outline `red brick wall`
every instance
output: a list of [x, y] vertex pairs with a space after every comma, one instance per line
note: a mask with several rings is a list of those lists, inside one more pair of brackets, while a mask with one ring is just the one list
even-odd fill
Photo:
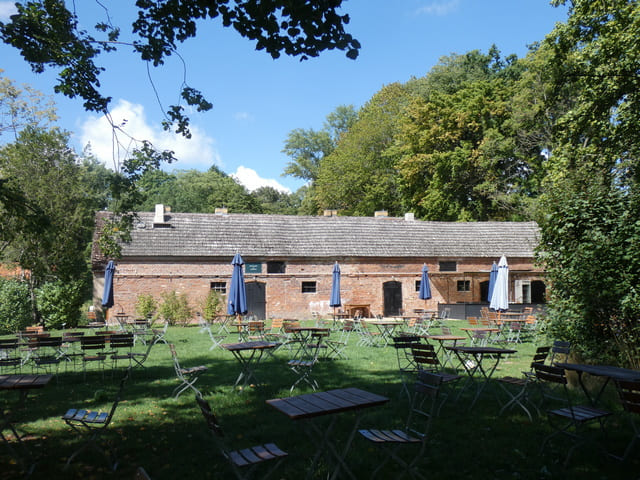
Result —
[[[441, 259], [446, 260], [457, 260], [457, 272], [439, 272], [439, 259], [372, 259], [340, 259], [342, 304], [370, 304], [371, 314], [382, 314], [384, 306], [383, 293], [383, 282], [396, 281], [402, 283], [403, 311], [410, 315], [414, 309], [423, 308], [436, 310], [439, 303], [480, 302], [480, 282], [488, 281], [491, 261], [484, 258], [458, 259]], [[204, 259], [192, 262], [177, 262], [155, 263], [122, 260], [118, 262], [114, 282], [114, 313], [121, 312], [134, 316], [136, 299], [141, 294], [151, 294], [159, 300], [162, 292], [176, 291], [187, 294], [195, 311], [199, 310], [199, 304], [207, 295], [211, 282], [227, 282], [228, 287], [232, 271], [229, 259], [219, 262]], [[262, 274], [245, 274], [245, 281], [257, 281], [266, 283], [266, 316], [272, 318], [278, 317], [303, 319], [311, 317], [312, 311], [328, 316], [333, 310], [329, 305], [332, 277], [333, 261], [310, 259], [286, 260], [286, 274], [267, 274], [266, 261], [245, 258], [245, 262], [262, 263]], [[531, 259], [509, 258], [510, 279], [520, 278], [543, 279], [541, 272], [533, 267]], [[422, 266], [425, 260], [430, 272], [432, 299], [425, 301], [419, 299], [415, 283], [420, 280]], [[95, 272], [94, 283], [95, 304], [99, 306], [103, 282], [103, 272]], [[316, 282], [316, 293], [301, 293], [302, 281]], [[457, 280], [470, 280], [470, 292], [457, 292]]]

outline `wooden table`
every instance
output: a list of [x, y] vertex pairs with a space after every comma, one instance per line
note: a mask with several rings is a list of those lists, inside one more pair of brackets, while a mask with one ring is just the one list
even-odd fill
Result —
[[[556, 363], [557, 366], [566, 370], [575, 371], [578, 375], [578, 379], [582, 389], [586, 396], [592, 406], [597, 404], [610, 380], [632, 381], [636, 381], [640, 380], [640, 371], [633, 370], [614, 366], [602, 365], [575, 364], [571, 363]], [[595, 396], [592, 396], [583, 382], [583, 374], [601, 377], [605, 379], [602, 385]]]
[[[474, 382], [474, 378], [479, 373], [481, 378], [476, 387], [476, 393], [468, 409], [472, 409], [477, 400], [489, 382], [499, 363], [503, 356], [516, 353], [518, 352], [513, 349], [506, 349], [493, 347], [469, 346], [447, 346], [446, 349], [455, 353], [466, 371], [468, 375], [468, 379], [458, 395], [459, 398], [465, 389]], [[493, 362], [487, 369], [483, 364], [486, 358], [491, 358]], [[471, 356], [474, 361], [469, 361]]]
[[305, 327], [299, 326], [301, 327], [287, 327], [286, 331], [291, 333], [294, 338], [291, 343], [297, 343], [299, 346], [293, 357], [294, 359], [303, 357], [307, 354], [309, 354], [308, 345], [310, 340], [314, 334], [328, 335], [330, 332], [330, 328], [326, 327], [319, 327], [311, 326]]
[[[364, 409], [381, 405], [389, 401], [388, 398], [356, 388], [346, 388], [322, 392], [318, 392], [290, 397], [267, 400], [266, 403], [293, 420], [303, 420], [305, 430], [317, 447], [311, 466], [307, 470], [307, 479], [315, 474], [315, 467], [321, 455], [326, 454], [330, 461], [335, 461], [335, 467], [330, 479], [338, 478], [341, 468], [352, 480], [357, 478], [347, 465], [345, 459], [360, 422], [362, 411]], [[341, 452], [339, 451], [332, 435], [332, 431], [338, 418], [339, 413], [354, 412], [356, 416], [353, 427]], [[321, 419], [328, 420], [328, 423], [319, 423]]]
[[487, 332], [488, 338], [491, 334], [500, 332], [500, 329], [496, 327], [463, 327], [459, 330], [465, 331], [473, 345], [474, 339], [474, 333], [479, 332]]
[[[17, 431], [12, 416], [12, 412], [8, 410], [4, 410], [0, 412], [0, 437], [7, 446], [14, 459], [21, 464], [28, 475], [32, 472], [35, 465], [30, 452]], [[15, 374], [13, 375], [0, 375], [0, 389], [5, 390], [18, 391], [20, 394], [16, 409], [21, 408], [24, 404], [27, 395], [30, 390], [42, 388], [48, 384], [52, 377], [50, 374], [36, 375], [27, 375]], [[12, 433], [21, 449], [21, 453], [14, 449], [9, 440], [3, 432], [7, 429]]]
[[239, 382], [244, 380], [242, 387], [246, 387], [252, 378], [255, 380], [254, 384], [258, 383], [255, 373], [255, 368], [260, 362], [265, 351], [269, 351], [280, 345], [278, 342], [259, 341], [244, 342], [229, 344], [222, 344], [221, 347], [231, 352], [241, 365], [241, 371], [235, 382], [234, 387], [238, 386]]

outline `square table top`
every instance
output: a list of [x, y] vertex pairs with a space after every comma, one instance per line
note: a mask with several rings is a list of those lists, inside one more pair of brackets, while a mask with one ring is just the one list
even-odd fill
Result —
[[556, 363], [555, 365], [566, 370], [570, 370], [583, 373], [587, 373], [591, 375], [598, 376], [608, 377], [615, 380], [628, 381], [636, 381], [640, 380], [640, 371], [613, 366], [605, 365], [592, 365], [584, 364], [562, 363]]
[[269, 349], [277, 347], [279, 344], [278, 342], [274, 342], [264, 341], [259, 340], [257, 341], [252, 341], [236, 343], [227, 344], [223, 344], [220, 346], [229, 351], [250, 350], [254, 350]]
[[52, 377], [50, 374], [28, 374], [24, 375], [20, 374], [11, 374], [9, 375], [0, 375], [0, 389], [11, 390], [15, 389], [19, 390], [41, 388], [48, 384]]
[[513, 354], [518, 352], [514, 349], [508, 349], [486, 346], [447, 346], [446, 349], [463, 353], [474, 354]]
[[338, 389], [321, 392], [309, 393], [291, 397], [271, 399], [265, 402], [294, 420], [311, 418], [319, 416], [333, 414], [381, 405], [389, 401], [389, 398], [359, 389], [351, 387], [351, 388]]

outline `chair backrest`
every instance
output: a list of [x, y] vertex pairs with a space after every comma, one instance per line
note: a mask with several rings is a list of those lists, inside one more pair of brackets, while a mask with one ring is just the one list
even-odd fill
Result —
[[414, 361], [420, 370], [426, 370], [437, 371], [441, 366], [434, 348], [433, 345], [418, 343], [411, 344], [411, 350]]
[[467, 319], [470, 326], [472, 327], [476, 327], [479, 325], [478, 318], [474, 316], [467, 317]]
[[570, 342], [566, 341], [555, 340], [551, 348], [551, 356], [550, 363], [553, 364], [567, 361], [570, 353]]
[[125, 333], [123, 334], [117, 334], [111, 335], [110, 340], [110, 346], [112, 349], [127, 348], [132, 348], [134, 345], [134, 337], [132, 333]]
[[544, 364], [549, 354], [551, 347], [547, 346], [537, 347], [536, 351], [533, 356], [532, 361], [531, 367], [533, 370], [533, 364], [536, 363], [540, 363]]
[[441, 329], [443, 335], [451, 335], [452, 333], [451, 328], [447, 326], [442, 326]]
[[217, 419], [208, 402], [200, 395], [195, 396], [197, 403], [210, 431], [217, 437], [223, 437], [224, 433], [222, 428], [217, 420]]
[[284, 318], [275, 318], [271, 320], [270, 332], [273, 333], [280, 333], [283, 327]]
[[[407, 430], [426, 440], [434, 418], [439, 410], [438, 405], [438, 399], [443, 379], [441, 375], [435, 374], [425, 371], [420, 371], [418, 374], [418, 381], [414, 384], [415, 395], [413, 396], [411, 408], [409, 416], [407, 420]], [[418, 420], [422, 420], [423, 427], [419, 429], [417, 428]]]
[[114, 402], [110, 410], [107, 418], [103, 426], [106, 428], [110, 423], [117, 408], [117, 407], [121, 400], [125, 385], [129, 378], [131, 369], [129, 367], [126, 372], [122, 378], [121, 377], [119, 388]]
[[289, 333], [291, 332], [290, 328], [299, 328], [301, 325], [299, 321], [295, 320], [288, 320], [283, 322], [283, 326], [285, 333]]
[[84, 336], [80, 338], [81, 344], [81, 350], [99, 350], [105, 348], [105, 335], [92, 335], [90, 336]]
[[535, 372], [538, 380], [565, 385], [568, 383], [566, 378], [564, 369], [553, 365], [547, 365], [540, 363], [533, 363], [532, 365]]
[[640, 380], [632, 381], [625, 381], [617, 380], [616, 385], [619, 397], [624, 410], [630, 413], [634, 413], [640, 415]]

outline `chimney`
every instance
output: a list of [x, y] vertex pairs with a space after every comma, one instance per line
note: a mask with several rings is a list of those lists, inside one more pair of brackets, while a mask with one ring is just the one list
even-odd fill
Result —
[[375, 211], [374, 216], [375, 217], [388, 217], [388, 212], [385, 210], [378, 210], [380, 211]]
[[325, 209], [323, 213], [324, 218], [325, 217], [328, 217], [337, 216], [337, 210], [333, 210]]
[[[165, 227], [169, 225], [165, 218], [165, 206], [162, 204], [155, 204], [155, 212], [153, 222], [154, 227]], [[169, 208], [167, 206], [167, 211]]]
[[412, 212], [407, 212], [404, 217], [405, 221], [414, 221], [415, 219], [414, 213]]
[[226, 207], [223, 207], [219, 208], [215, 208], [214, 213], [217, 215], [226, 215], [228, 214], [228, 210]]

